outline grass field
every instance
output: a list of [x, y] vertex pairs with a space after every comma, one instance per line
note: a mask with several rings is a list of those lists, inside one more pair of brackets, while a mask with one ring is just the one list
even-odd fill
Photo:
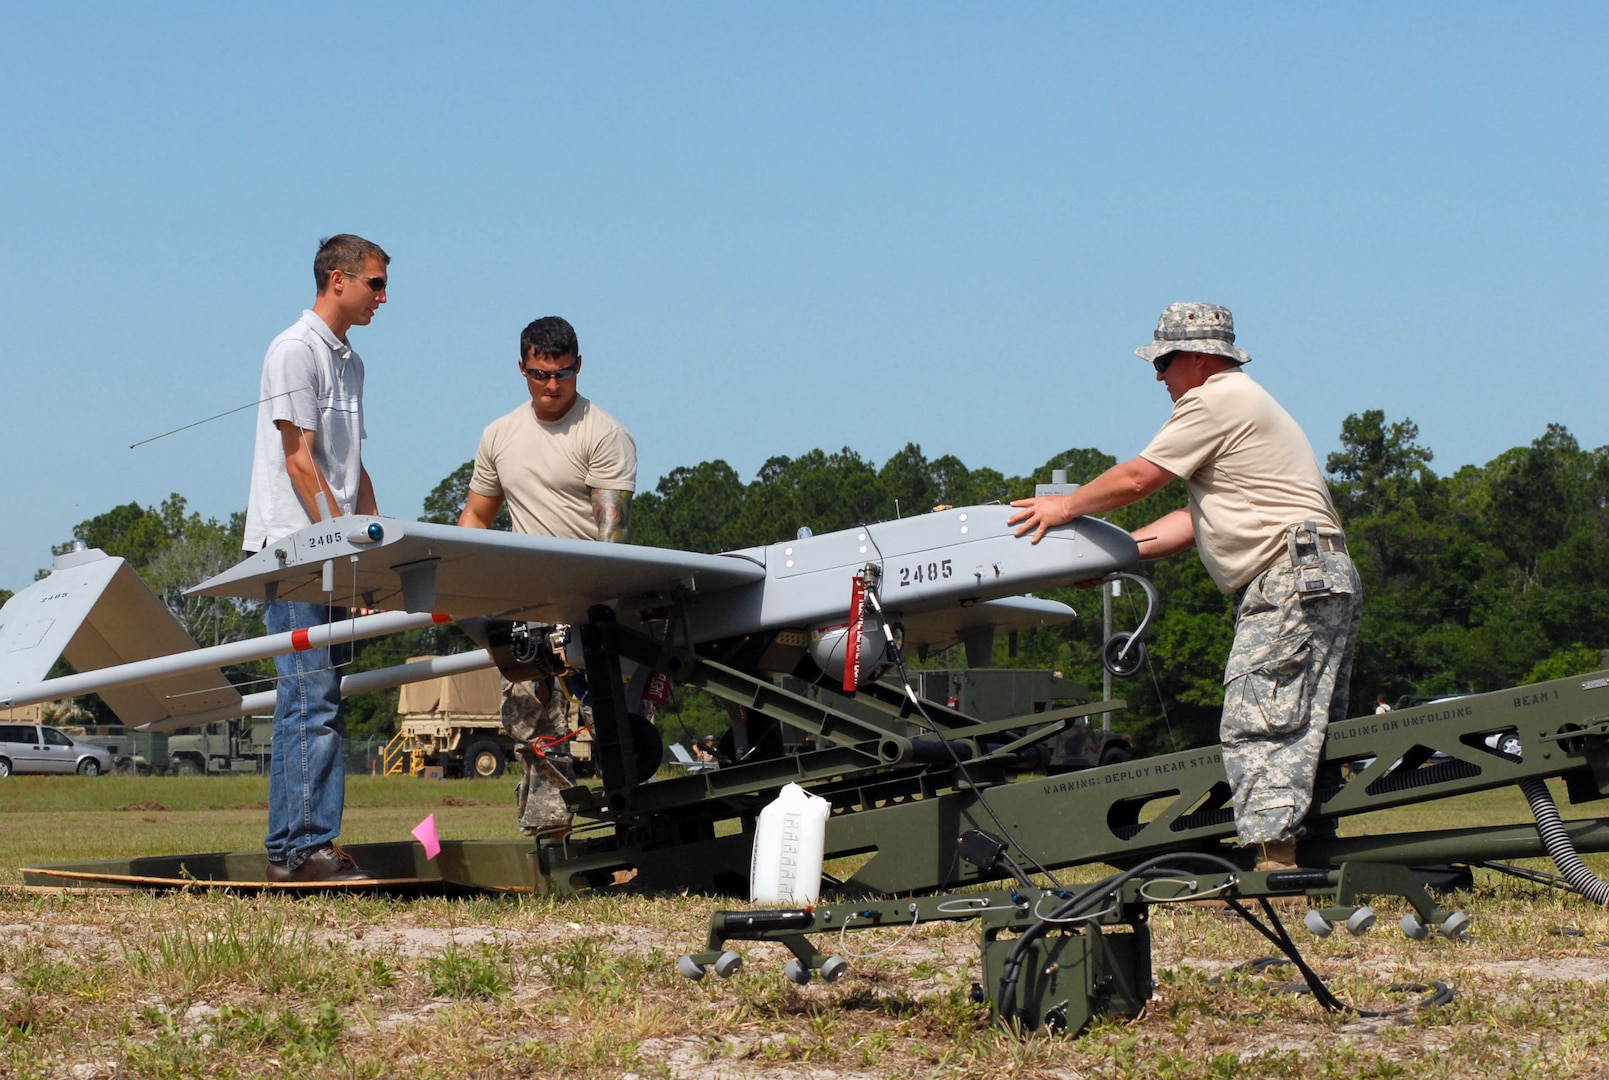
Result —
[[[1579, 899], [1479, 871], [1476, 890], [1444, 901], [1476, 919], [1468, 940], [1410, 942], [1394, 929], [1402, 911], [1380, 902], [1380, 929], [1365, 937], [1296, 938], [1305, 956], [1341, 998], [1371, 1010], [1407, 1009], [1389, 1017], [1325, 1014], [1309, 996], [1283, 992], [1293, 973], [1234, 970], [1271, 949], [1248, 925], [1201, 906], [1159, 905], [1151, 912], [1157, 996], [1137, 1021], [1101, 1020], [1082, 1039], [1019, 1038], [993, 1027], [967, 994], [980, 972], [975, 926], [954, 923], [856, 935], [834, 946], [851, 960], [839, 982], [798, 987], [781, 978], [782, 949], [755, 944], [737, 978], [691, 983], [673, 973], [676, 957], [701, 947], [710, 911], [737, 904], [690, 896], [396, 900], [377, 897], [130, 893], [34, 894], [17, 889], [21, 865], [260, 847], [267, 783], [256, 777], [175, 779], [12, 777], [0, 789], [0, 1077], [503, 1077], [998, 1077], [1418, 1077], [1609, 1077], [1609, 916]], [[351, 778], [344, 840], [399, 841], [428, 812], [448, 839], [514, 837], [511, 783]], [[1494, 792], [1348, 821], [1345, 835], [1528, 820], [1518, 793]], [[1388, 987], [1442, 981], [1454, 989], [1450, 1004], [1413, 1009], [1424, 993]]]
[[[0, 885], [20, 885], [19, 867], [45, 863], [187, 853], [260, 849], [266, 832], [267, 776], [179, 777], [98, 777], [28, 775], [10, 777], [0, 784]], [[411, 830], [427, 814], [434, 813], [442, 839], [498, 839], [519, 837], [512, 810], [513, 780], [426, 781], [372, 776], [352, 776], [348, 780], [342, 842], [412, 841]]]

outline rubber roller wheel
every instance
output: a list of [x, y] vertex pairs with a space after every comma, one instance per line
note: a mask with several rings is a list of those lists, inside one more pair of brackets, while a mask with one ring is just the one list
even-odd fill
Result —
[[1363, 936], [1372, 930], [1376, 923], [1377, 919], [1376, 913], [1366, 905], [1357, 909], [1346, 921], [1346, 927], [1349, 933], [1354, 936]]
[[1102, 664], [1114, 676], [1125, 678], [1132, 677], [1144, 668], [1147, 658], [1147, 651], [1143, 641], [1134, 639], [1132, 634], [1125, 632], [1114, 635], [1105, 642], [1102, 651]]

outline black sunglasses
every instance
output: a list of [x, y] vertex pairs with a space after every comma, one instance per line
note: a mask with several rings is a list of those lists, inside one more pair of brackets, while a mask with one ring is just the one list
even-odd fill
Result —
[[363, 282], [373, 292], [378, 293], [386, 291], [388, 279], [382, 276], [363, 278], [343, 270], [344, 275], [354, 280]]
[[556, 379], [562, 382], [575, 377], [579, 367], [579, 362], [568, 366], [556, 369], [535, 369], [522, 364], [521, 369], [527, 378], [544, 383], [552, 379]]
[[1177, 355], [1179, 355], [1175, 352], [1171, 352], [1159, 358], [1152, 361], [1155, 371], [1158, 376], [1163, 376]]

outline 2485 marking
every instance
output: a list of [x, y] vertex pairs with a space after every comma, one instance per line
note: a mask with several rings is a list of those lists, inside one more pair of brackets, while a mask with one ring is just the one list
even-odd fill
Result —
[[899, 568], [899, 585], [903, 587], [924, 582], [933, 582], [950, 578], [953, 574], [952, 559], [944, 559]]

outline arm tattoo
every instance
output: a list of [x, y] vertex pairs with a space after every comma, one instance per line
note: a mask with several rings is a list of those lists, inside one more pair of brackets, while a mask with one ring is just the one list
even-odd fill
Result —
[[593, 489], [591, 493], [591, 507], [598, 530], [599, 539], [606, 542], [626, 543], [628, 538], [630, 512], [632, 496], [631, 491]]

